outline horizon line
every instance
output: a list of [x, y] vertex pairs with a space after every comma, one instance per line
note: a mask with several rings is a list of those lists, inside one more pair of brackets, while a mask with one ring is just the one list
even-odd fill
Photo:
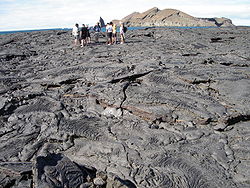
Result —
[[[67, 29], [71, 29], [74, 27], [50, 27], [46, 28], [38, 28], [34, 29], [36, 28], [19, 29], [2, 30], [0, 30], [0, 32], [19, 32], [32, 31], [36, 31], [51, 30], [60, 30]], [[191, 28], [193, 27], [187, 26], [142, 26], [145, 27], [187, 27]], [[235, 27], [250, 27], [250, 25], [235, 25]], [[201, 27], [202, 29], [202, 26], [192, 26], [195, 27]], [[140, 27], [139, 25], [138, 27]], [[206, 27], [205, 25], [204, 27]], [[220, 28], [219, 26], [218, 28]]]

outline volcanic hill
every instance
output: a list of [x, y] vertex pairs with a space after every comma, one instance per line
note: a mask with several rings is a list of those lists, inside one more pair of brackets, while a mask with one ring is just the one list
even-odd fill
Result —
[[214, 27], [223, 27], [234, 26], [231, 20], [227, 18], [197, 18], [175, 9], [167, 9], [161, 10], [156, 7], [154, 7], [142, 13], [136, 12], [134, 12], [120, 20], [128, 26], [132, 27], [149, 26], [179, 26], [184, 27], [182, 26], [193, 27], [197, 26]]

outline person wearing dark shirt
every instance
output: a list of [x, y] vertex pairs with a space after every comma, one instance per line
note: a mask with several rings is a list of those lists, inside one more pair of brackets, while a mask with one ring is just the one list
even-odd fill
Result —
[[80, 29], [80, 35], [81, 43], [81, 47], [85, 46], [87, 44], [88, 30], [88, 29], [85, 25], [84, 23]]
[[94, 34], [95, 42], [98, 43], [99, 41], [99, 35], [101, 31], [101, 28], [99, 22], [94, 26], [93, 30], [94, 28]]
[[90, 29], [88, 25], [87, 26], [87, 43], [90, 43], [91, 42]]

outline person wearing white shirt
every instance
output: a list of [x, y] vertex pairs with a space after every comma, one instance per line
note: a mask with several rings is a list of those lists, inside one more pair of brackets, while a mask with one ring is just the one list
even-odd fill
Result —
[[78, 45], [79, 41], [79, 25], [76, 23], [72, 30], [72, 35], [73, 35], [75, 40], [74, 41], [75, 46]]
[[112, 22], [108, 23], [107, 24], [106, 29], [108, 41], [107, 42], [108, 45], [111, 45], [112, 43], [112, 33], [113, 29], [112, 26]]
[[125, 41], [125, 36], [124, 25], [121, 21], [120, 23], [120, 31], [121, 43], [122, 45]]

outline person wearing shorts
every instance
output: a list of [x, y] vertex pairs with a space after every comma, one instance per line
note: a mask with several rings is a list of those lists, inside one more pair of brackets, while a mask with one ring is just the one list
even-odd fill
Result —
[[99, 34], [101, 30], [101, 28], [99, 22], [93, 27], [95, 28], [93, 28], [95, 33], [94, 34], [94, 38], [96, 43], [100, 42], [99, 41]]
[[72, 34], [74, 37], [74, 45], [77, 46], [79, 42], [80, 38], [79, 37], [80, 32], [79, 31], [79, 25], [76, 23], [72, 30]]
[[121, 43], [122, 45], [125, 41], [125, 38], [124, 25], [121, 21], [120, 23], [120, 31]]
[[108, 38], [107, 44], [110, 45], [112, 44], [112, 33], [113, 29], [112, 26], [112, 22], [108, 23], [107, 23], [106, 29], [107, 35], [107, 40]]
[[87, 37], [86, 41], [87, 39], [87, 43], [91, 43], [91, 39], [89, 26], [87, 24]]
[[113, 24], [112, 27], [112, 43], [115, 44], [117, 43], [117, 33], [116, 28], [117, 30], [116, 24]]
[[80, 29], [80, 35], [81, 43], [81, 47], [85, 46], [87, 43], [88, 32], [88, 28], [84, 26], [86, 25], [84, 23]]

